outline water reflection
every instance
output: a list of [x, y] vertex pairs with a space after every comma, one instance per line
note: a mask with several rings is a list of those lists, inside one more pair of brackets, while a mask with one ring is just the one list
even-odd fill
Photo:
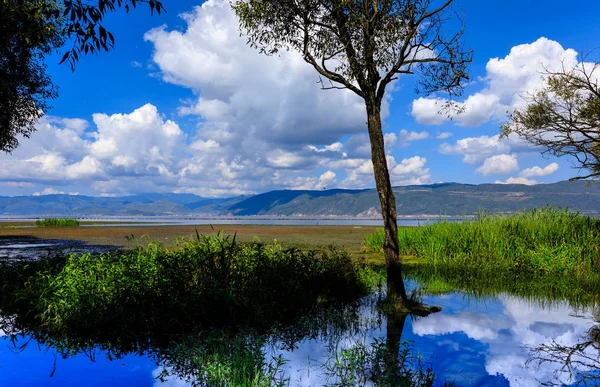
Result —
[[[209, 378], [212, 371], [246, 373], [258, 376], [265, 386], [280, 383], [296, 386], [343, 385], [375, 385], [386, 377], [385, 372], [394, 369], [398, 377], [414, 378], [421, 371], [420, 385], [428, 385], [428, 367], [437, 374], [433, 385], [440, 386], [446, 381], [453, 381], [459, 386], [504, 386], [575, 385], [579, 382], [597, 386], [598, 379], [588, 379], [597, 375], [600, 331], [592, 308], [575, 309], [562, 303], [541, 304], [506, 295], [477, 300], [456, 292], [455, 294], [425, 298], [426, 303], [443, 306], [443, 312], [417, 319], [396, 314], [385, 316], [377, 306], [379, 295], [375, 294], [357, 303], [327, 310], [317, 310], [300, 318], [293, 324], [273, 326], [265, 331], [205, 332], [133, 341], [122, 338], [101, 342], [82, 339], [48, 337], [39, 332], [27, 331], [26, 327], [10, 327], [21, 330], [10, 342], [10, 336], [4, 336], [0, 351], [0, 380], [7, 384], [94, 385], [188, 385], [199, 384], [216, 385]], [[352, 356], [357, 355], [350, 371], [345, 371]]]

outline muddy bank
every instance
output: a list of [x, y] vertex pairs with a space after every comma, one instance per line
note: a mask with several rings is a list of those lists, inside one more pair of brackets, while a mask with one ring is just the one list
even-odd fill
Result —
[[72, 253], [81, 254], [89, 252], [94, 253], [98, 253], [115, 250], [115, 246], [87, 244], [86, 242], [78, 240], [44, 239], [30, 236], [0, 236], [0, 260], [13, 260], [20, 259], [35, 260], [48, 257], [64, 256]]

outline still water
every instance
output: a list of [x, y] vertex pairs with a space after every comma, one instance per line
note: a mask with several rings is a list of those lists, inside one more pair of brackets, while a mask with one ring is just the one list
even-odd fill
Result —
[[[548, 381], [569, 385], [572, 381], [567, 372], [561, 372], [562, 362], [548, 362], [540, 364], [534, 361], [531, 350], [544, 345], [569, 347], [589, 341], [589, 330], [597, 324], [592, 308], [574, 308], [562, 303], [535, 302], [508, 295], [475, 299], [460, 293], [426, 297], [425, 303], [443, 306], [443, 312], [417, 319], [406, 318], [401, 329], [401, 340], [411, 342], [414, 349], [436, 372], [436, 386], [446, 381], [453, 381], [459, 386], [538, 386]], [[10, 336], [4, 336], [0, 344], [0, 385], [13, 386], [53, 385], [58, 386], [104, 385], [129, 386], [186, 386], [189, 375], [171, 375], [162, 382], [155, 378], [164, 371], [173, 374], [171, 364], [146, 355], [127, 355], [120, 359], [108, 360], [106, 351], [98, 348], [86, 354], [63, 357], [56, 350], [38, 343], [26, 336], [11, 342]], [[386, 318], [375, 305], [376, 294], [364, 299], [357, 310], [355, 322], [346, 329], [323, 328], [321, 333], [299, 338], [292, 346], [277, 337], [263, 348], [267, 359], [281, 355], [287, 362], [280, 368], [293, 386], [319, 386], [335, 382], [325, 370], [332, 358], [333, 348], [348, 348], [360, 342], [371, 343], [380, 339], [385, 341], [390, 328]], [[586, 372], [589, 365], [597, 366], [598, 350], [592, 344], [580, 353], [590, 357], [584, 365], [574, 365], [574, 372]]]
[[[135, 217], [106, 217], [76, 218], [85, 223], [81, 226], [86, 227], [108, 226], [112, 227], [125, 226], [157, 226], [180, 225], [211, 225], [231, 224], [254, 225], [277, 225], [300, 226], [315, 226], [319, 225], [328, 226], [383, 226], [383, 221], [379, 218], [335, 217], [269, 217], [257, 216], [235, 217], [146, 217], [139, 216]], [[473, 217], [448, 217], [444, 218], [436, 217], [402, 217], [398, 219], [398, 226], [418, 226], [443, 219], [449, 221], [462, 221]], [[5, 218], [0, 218], [0, 222], [32, 222], [39, 218]], [[20, 226], [24, 227], [36, 227], [34, 226]]]

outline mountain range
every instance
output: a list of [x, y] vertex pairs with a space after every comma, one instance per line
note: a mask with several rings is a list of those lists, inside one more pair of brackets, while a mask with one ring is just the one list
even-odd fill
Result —
[[[379, 217], [380, 208], [376, 189], [351, 190], [332, 189], [327, 190], [277, 190], [251, 196], [240, 196], [225, 198], [204, 198], [193, 194], [157, 193], [148, 193], [119, 197], [96, 197], [76, 195], [55, 195], [0, 197], [0, 216], [60, 216], [83, 217], [108, 216], [323, 216]], [[484, 184], [476, 185], [448, 183], [394, 187], [399, 215], [473, 215], [481, 211], [510, 213], [536, 207], [543, 207], [548, 205], [576, 210], [591, 215], [598, 215], [600, 211], [600, 185], [590, 185], [580, 181], [570, 182], [565, 181], [549, 184], [528, 185], [510, 184]]]

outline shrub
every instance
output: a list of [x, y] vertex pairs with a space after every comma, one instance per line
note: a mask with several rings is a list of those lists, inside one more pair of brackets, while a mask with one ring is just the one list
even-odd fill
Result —
[[44, 218], [35, 222], [37, 227], [73, 227], [80, 226], [80, 222], [78, 220], [70, 218]]
[[295, 249], [284, 249], [278, 244], [266, 245], [261, 243], [239, 244], [235, 242], [235, 237], [215, 236], [200, 236], [196, 239], [187, 241], [174, 251], [168, 251], [155, 242], [128, 252], [115, 253], [71, 255], [62, 263], [43, 267], [39, 270], [26, 270], [28, 276], [13, 284], [16, 294], [3, 300], [21, 311], [30, 311], [39, 324], [47, 329], [62, 332], [105, 332], [109, 335], [125, 334], [128, 329], [141, 334], [157, 330], [164, 331], [182, 330], [187, 326], [237, 326], [241, 324], [265, 325], [294, 316], [317, 305], [355, 299], [368, 293], [374, 285], [376, 274], [369, 269], [358, 265], [344, 251], [302, 251]]

